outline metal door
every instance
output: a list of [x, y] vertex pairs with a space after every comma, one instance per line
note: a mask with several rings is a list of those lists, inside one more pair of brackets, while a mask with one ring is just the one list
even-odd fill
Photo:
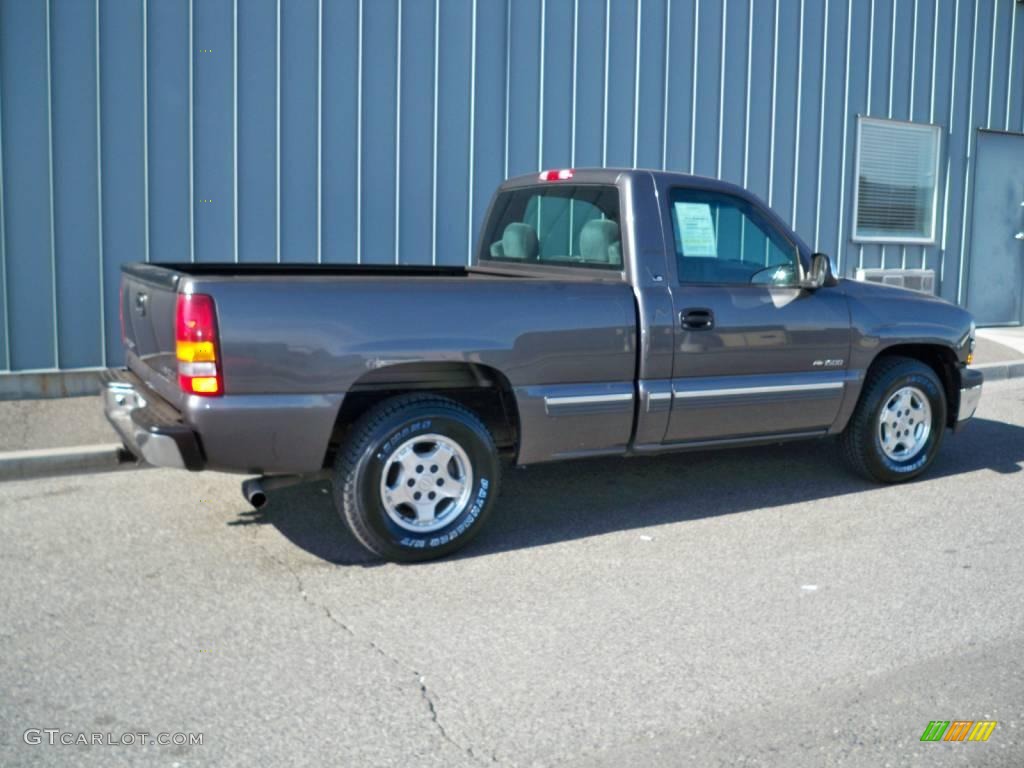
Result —
[[980, 130], [977, 140], [977, 156], [967, 289], [967, 307], [974, 315], [978, 325], [1020, 325], [1024, 319], [1024, 215], [1024, 135]]
[[[665, 440], [670, 443], [741, 439], [753, 436], [823, 432], [833, 424], [845, 390], [850, 342], [849, 308], [841, 287], [824, 287], [815, 291], [790, 286], [795, 275], [788, 272], [799, 257], [797, 246], [786, 238], [767, 212], [754, 201], [717, 190], [677, 187], [668, 191], [667, 242], [675, 245], [673, 291], [676, 319], [671, 412]], [[756, 281], [778, 277], [783, 284], [764, 284]]]

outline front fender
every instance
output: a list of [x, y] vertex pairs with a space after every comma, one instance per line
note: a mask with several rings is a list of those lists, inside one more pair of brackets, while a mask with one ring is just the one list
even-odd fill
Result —
[[942, 299], [917, 292], [873, 283], [844, 280], [840, 283], [847, 297], [851, 321], [851, 342], [848, 369], [854, 375], [832, 431], [836, 433], [844, 429], [857, 404], [869, 369], [880, 356], [905, 349], [907, 356], [929, 358], [933, 356], [948, 369], [947, 397], [954, 419], [959, 407], [960, 369], [967, 364], [970, 353], [973, 328], [972, 316], [966, 310]]

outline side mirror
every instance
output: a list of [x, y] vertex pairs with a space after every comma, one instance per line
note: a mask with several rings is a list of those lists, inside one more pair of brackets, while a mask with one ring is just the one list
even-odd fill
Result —
[[832, 273], [830, 259], [826, 254], [820, 253], [814, 253], [812, 257], [811, 270], [801, 283], [801, 287], [810, 290], [816, 290], [823, 287], [836, 285], [836, 280]]

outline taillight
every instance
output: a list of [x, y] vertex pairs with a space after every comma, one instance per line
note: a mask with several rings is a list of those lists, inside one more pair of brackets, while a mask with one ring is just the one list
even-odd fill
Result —
[[223, 394], [223, 385], [218, 362], [216, 315], [212, 296], [200, 294], [178, 294], [176, 309], [176, 351], [179, 385], [185, 393], [209, 396]]
[[542, 181], [552, 181], [569, 180], [573, 178], [574, 174], [574, 169], [558, 169], [556, 170], [547, 170], [540, 173], [539, 178]]

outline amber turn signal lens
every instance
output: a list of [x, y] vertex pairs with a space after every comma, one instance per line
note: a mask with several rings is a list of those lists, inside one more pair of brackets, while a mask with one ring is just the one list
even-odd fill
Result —
[[216, 353], [213, 341], [186, 341], [180, 340], [176, 342], [176, 356], [179, 361], [184, 362], [216, 362]]

